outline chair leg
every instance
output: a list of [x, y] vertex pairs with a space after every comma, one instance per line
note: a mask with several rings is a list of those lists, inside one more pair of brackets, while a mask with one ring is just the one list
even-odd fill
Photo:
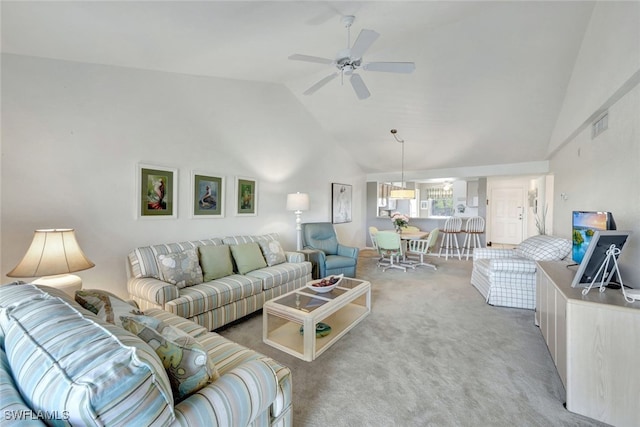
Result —
[[427, 263], [424, 262], [424, 254], [421, 253], [420, 256], [420, 262], [417, 264], [415, 265], [420, 266], [425, 266], [433, 268], [435, 270], [437, 270], [437, 266], [433, 264]]
[[382, 268], [382, 270], [383, 272], [390, 268], [395, 268], [403, 270], [405, 273], [406, 271], [406, 267], [403, 266], [398, 263], [394, 263], [394, 256], [390, 256], [390, 263]]

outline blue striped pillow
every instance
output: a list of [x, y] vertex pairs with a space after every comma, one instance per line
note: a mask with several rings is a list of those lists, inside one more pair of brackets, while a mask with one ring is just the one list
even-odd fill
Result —
[[91, 315], [85, 315], [70, 304], [57, 298], [45, 294], [38, 296], [32, 295], [20, 303], [5, 307], [2, 311], [2, 326], [5, 333], [5, 349], [13, 377], [26, 404], [35, 411], [45, 411], [68, 414], [70, 423], [80, 425], [169, 425], [174, 419], [173, 401], [169, 381], [161, 362], [153, 350], [138, 338]]

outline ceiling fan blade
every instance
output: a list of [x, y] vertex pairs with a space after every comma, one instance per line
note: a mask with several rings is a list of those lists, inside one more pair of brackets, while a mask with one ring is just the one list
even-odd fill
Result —
[[297, 60], [301, 61], [318, 63], [325, 64], [333, 64], [334, 61], [331, 59], [313, 56], [297, 54], [293, 54], [288, 57], [288, 59], [293, 60]]
[[363, 29], [358, 36], [355, 42], [351, 48], [351, 58], [356, 59], [361, 58], [366, 51], [380, 35], [380, 34], [373, 30]]
[[362, 65], [362, 69], [369, 71], [387, 72], [400, 73], [412, 73], [415, 69], [415, 64], [412, 62], [372, 62], [370, 63], [366, 63]]
[[358, 98], [361, 100], [368, 98], [371, 95], [365, 84], [362, 78], [357, 74], [352, 74], [350, 78], [350, 82]]
[[335, 72], [331, 74], [322, 79], [316, 83], [304, 92], [303, 93], [304, 95], [308, 95], [312, 94], [325, 85], [338, 76], [339, 72]]

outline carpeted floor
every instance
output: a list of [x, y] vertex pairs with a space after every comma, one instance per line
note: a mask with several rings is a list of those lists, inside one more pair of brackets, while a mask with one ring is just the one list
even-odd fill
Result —
[[564, 390], [540, 331], [534, 324], [534, 311], [495, 307], [486, 304], [480, 294], [469, 283], [472, 261], [432, 258], [439, 270], [420, 267], [414, 271], [387, 270], [384, 274], [377, 266], [371, 251], [363, 251], [359, 261], [357, 277], [372, 282], [372, 313], [313, 362], [305, 362], [262, 343], [262, 316], [260, 312], [219, 332], [226, 337], [278, 360], [292, 369], [294, 426], [600, 426], [604, 424], [567, 411], [563, 406]]

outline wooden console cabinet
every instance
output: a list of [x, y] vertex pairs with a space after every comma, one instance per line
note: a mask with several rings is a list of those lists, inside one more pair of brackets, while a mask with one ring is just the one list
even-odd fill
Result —
[[580, 289], [570, 287], [576, 269], [559, 262], [538, 262], [537, 277], [537, 299], [535, 319], [540, 328], [566, 390], [566, 406], [568, 410], [615, 426], [626, 427], [640, 427], [640, 302], [626, 303], [620, 290], [608, 289], [602, 294], [597, 287], [583, 297]]

